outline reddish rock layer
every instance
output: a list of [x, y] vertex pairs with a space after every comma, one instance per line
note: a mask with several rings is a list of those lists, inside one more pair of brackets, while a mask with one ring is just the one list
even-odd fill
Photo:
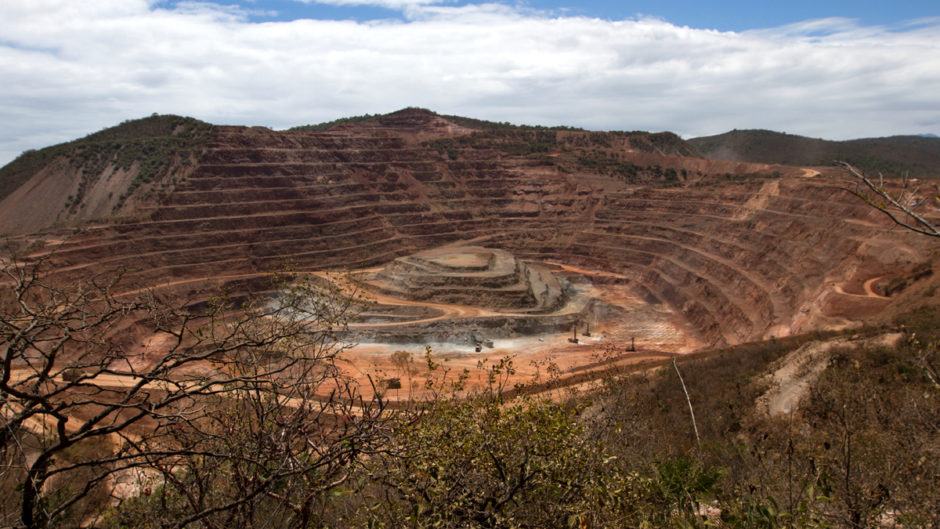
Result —
[[[383, 264], [402, 256], [456, 242], [508, 250], [520, 258], [559, 262], [617, 273], [653, 303], [666, 303], [679, 313], [704, 343], [734, 343], [847, 322], [877, 312], [886, 302], [878, 297], [850, 295], [834, 287], [921, 261], [921, 240], [889, 230], [883, 219], [825, 177], [803, 178], [803, 169], [719, 162], [637, 151], [630, 140], [618, 135], [601, 147], [573, 147], [577, 139], [598, 133], [557, 132], [565, 138], [532, 155], [507, 152], [491, 135], [477, 142], [469, 129], [439, 123], [424, 128], [421, 116], [404, 115], [390, 121], [323, 132], [276, 132], [260, 128], [215, 127], [211, 141], [190, 175], [141, 213], [140, 220], [90, 226], [55, 247], [53, 261], [65, 277], [123, 268], [128, 290], [168, 284], [183, 292], [279, 268], [286, 262], [300, 269], [361, 268]], [[583, 162], [586, 155], [633, 164], [650, 183], [632, 181], [611, 171], [629, 166]], [[675, 175], [678, 181], [656, 181], [655, 173]], [[433, 138], [466, 138], [442, 146]]]

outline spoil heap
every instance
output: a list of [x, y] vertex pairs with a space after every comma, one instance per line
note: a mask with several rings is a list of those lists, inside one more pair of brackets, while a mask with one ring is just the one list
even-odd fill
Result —
[[384, 294], [410, 300], [473, 306], [511, 312], [549, 312], [559, 307], [564, 301], [562, 287], [556, 277], [546, 267], [525, 264], [504, 250], [475, 247], [462, 247], [431, 250], [405, 257], [398, 258], [376, 275], [371, 285]]

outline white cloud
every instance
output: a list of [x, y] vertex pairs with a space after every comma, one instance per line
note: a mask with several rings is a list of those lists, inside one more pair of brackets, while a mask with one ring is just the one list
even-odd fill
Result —
[[0, 0], [0, 123], [0, 164], [24, 150], [71, 139], [124, 120], [157, 112], [191, 115], [211, 122], [285, 127], [365, 113], [388, 112], [407, 106], [421, 106], [445, 113], [520, 123], [572, 125], [598, 129], [672, 130], [686, 136], [718, 133], [734, 128], [767, 128], [820, 137], [839, 138], [940, 131], [940, 20], [928, 19], [899, 28], [862, 27], [847, 19], [826, 19], [761, 31], [737, 33], [679, 27], [657, 19], [611, 21], [524, 11], [502, 5], [409, 5], [406, 21], [305, 21], [252, 23], [242, 10], [192, 1], [177, 9], [160, 8], [157, 2], [142, 0], [97, 0], [93, 2]]
[[223, 5], [207, 1], [183, 1], [176, 3], [173, 9], [176, 13], [184, 15], [207, 15], [214, 18], [226, 17], [231, 21], [247, 21], [251, 16], [266, 17], [272, 17], [277, 15], [277, 12], [273, 10], [257, 9], [246, 9], [237, 5]]
[[427, 5], [444, 3], [451, 0], [294, 0], [302, 3], [309, 4], [315, 3], [319, 4], [341, 6], [368, 6], [381, 7], [391, 9], [402, 9]]

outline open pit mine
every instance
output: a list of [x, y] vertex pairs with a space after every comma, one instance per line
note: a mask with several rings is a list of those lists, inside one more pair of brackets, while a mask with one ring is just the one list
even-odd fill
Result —
[[[623, 363], [665, 359], [672, 355], [807, 332], [884, 321], [908, 299], [885, 288], [891, 281], [907, 280], [932, 257], [926, 239], [902, 231], [846, 190], [845, 175], [836, 167], [799, 167], [703, 159], [690, 145], [670, 133], [603, 133], [566, 129], [511, 127], [409, 109], [380, 117], [284, 132], [257, 127], [214, 126], [181, 117], [155, 116], [22, 157], [5, 168], [8, 189], [0, 205], [0, 230], [23, 249], [21, 259], [48, 259], [55, 276], [65, 280], [120, 270], [119, 296], [147, 290], [197, 306], [223, 290], [230, 296], [275, 295], [269, 274], [287, 267], [293, 274], [335, 278], [338, 272], [368, 299], [338, 336], [353, 346], [343, 353], [344, 364], [354, 376], [396, 372], [391, 358], [399, 351], [420, 355], [427, 347], [457, 368], [512, 354], [520, 379], [536, 376], [547, 361], [569, 375], [610, 358]], [[114, 332], [144, 358], [158, 358], [164, 345], [144, 326], [129, 322]]]

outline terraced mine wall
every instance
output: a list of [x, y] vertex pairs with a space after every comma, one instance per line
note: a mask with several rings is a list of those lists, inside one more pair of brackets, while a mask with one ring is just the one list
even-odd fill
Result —
[[[705, 343], [736, 343], [848, 321], [854, 318], [836, 298], [854, 294], [831, 291], [833, 282], [852, 282], [886, 268], [902, 267], [922, 259], [920, 240], [892, 230], [880, 216], [823, 176], [803, 178], [801, 169], [737, 164], [734, 177], [726, 166], [680, 156], [660, 156], [657, 163], [685, 181], [636, 183], [588, 165], [578, 168], [570, 151], [512, 155], [489, 144], [471, 141], [453, 142], [452, 150], [442, 151], [427, 139], [439, 133], [459, 138], [475, 132], [430, 126], [425, 116], [323, 132], [304, 131], [278, 132], [258, 128], [214, 127], [210, 141], [191, 173], [130, 221], [87, 225], [61, 242], [33, 253], [34, 258], [54, 247], [51, 258], [64, 278], [122, 268], [127, 290], [154, 287], [192, 293], [230, 280], [279, 269], [286, 263], [298, 270], [357, 269], [385, 264], [398, 257], [456, 242], [504, 249], [523, 259], [552, 262], [606, 271], [653, 303], [668, 304]], [[852, 306], [883, 307], [885, 300], [856, 296]], [[618, 155], [622, 160], [650, 160], [648, 151], [631, 156], [628, 142]]]
[[481, 307], [514, 312], [550, 312], [560, 307], [565, 301], [562, 285], [546, 267], [526, 265], [504, 250], [475, 247], [462, 247], [453, 251], [447, 248], [396, 259], [368, 281], [370, 289], [385, 294], [405, 299]]
[[358, 328], [354, 326], [344, 332], [341, 337], [350, 341], [392, 344], [417, 344], [444, 343], [472, 345], [478, 338], [499, 339], [542, 334], [565, 333], [582, 320], [582, 314], [575, 313], [538, 317], [486, 317], [464, 318], [457, 320], [442, 320], [399, 327], [380, 327]]

